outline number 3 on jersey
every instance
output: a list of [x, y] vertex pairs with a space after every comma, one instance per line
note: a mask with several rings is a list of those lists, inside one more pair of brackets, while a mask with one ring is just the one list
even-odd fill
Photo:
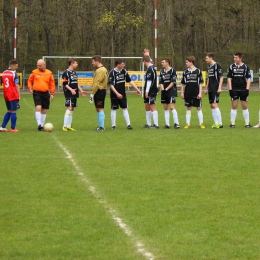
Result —
[[5, 85], [4, 83], [5, 88], [8, 88], [10, 86], [9, 82], [9, 78], [5, 78]]

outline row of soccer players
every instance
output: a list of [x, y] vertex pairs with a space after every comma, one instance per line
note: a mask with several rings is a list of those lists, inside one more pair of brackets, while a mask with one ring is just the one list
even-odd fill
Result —
[[[97, 131], [103, 131], [105, 118], [104, 105], [108, 83], [110, 87], [111, 109], [111, 119], [112, 129], [116, 129], [116, 111], [120, 106], [123, 110], [123, 114], [127, 125], [127, 129], [131, 130], [130, 118], [127, 108], [127, 101], [125, 89], [125, 82], [129, 82], [131, 86], [135, 88], [138, 94], [141, 94], [138, 88], [131, 79], [125, 68], [125, 63], [123, 59], [117, 59], [115, 63], [115, 67], [108, 73], [106, 69], [102, 64], [102, 57], [97, 55], [92, 57], [92, 64], [95, 68], [92, 92], [89, 98], [90, 103], [94, 102], [98, 117], [98, 124]], [[32, 92], [36, 110], [35, 114], [38, 130], [42, 132], [46, 117], [46, 113], [50, 105], [50, 100], [54, 100], [55, 86], [55, 82], [51, 71], [46, 68], [45, 60], [41, 59], [37, 61], [37, 69], [33, 70], [28, 81], [28, 88]], [[234, 63], [230, 65], [228, 73], [228, 82], [229, 90], [232, 102], [231, 117], [231, 123], [229, 127], [234, 128], [237, 112], [238, 102], [239, 98], [241, 101], [246, 128], [250, 128], [249, 115], [247, 104], [251, 76], [249, 67], [242, 62], [242, 53], [234, 53]], [[203, 114], [201, 108], [202, 87], [203, 81], [201, 70], [195, 67], [195, 58], [192, 56], [186, 58], [186, 64], [187, 68], [183, 73], [181, 84], [181, 96], [184, 100], [187, 108], [186, 115], [186, 124], [184, 128], [190, 128], [191, 108], [196, 106], [198, 113], [199, 124], [200, 128], [205, 128], [203, 121]], [[174, 129], [180, 128], [177, 111], [174, 106], [177, 94], [176, 81], [176, 71], [170, 65], [170, 61], [167, 57], [161, 60], [162, 69], [160, 72], [159, 82], [161, 89], [161, 102], [164, 106], [165, 120], [165, 124], [164, 128], [170, 128], [170, 110], [171, 110], [174, 122]], [[10, 61], [8, 70], [4, 71], [2, 77], [4, 84], [4, 96], [8, 110], [4, 117], [0, 131], [4, 132], [9, 130], [5, 127], [11, 118], [11, 127], [10, 131], [20, 131], [15, 128], [16, 122], [16, 112], [20, 96], [17, 73], [18, 65], [17, 61]], [[64, 117], [63, 131], [76, 131], [72, 126], [72, 120], [74, 109], [77, 105], [77, 100], [80, 92], [84, 97], [86, 94], [78, 84], [78, 78], [75, 70], [78, 65], [77, 60], [72, 58], [62, 76], [66, 110]], [[159, 128], [158, 121], [158, 113], [156, 109], [156, 99], [158, 90], [157, 85], [157, 76], [156, 69], [150, 57], [148, 48], [144, 52], [143, 62], [147, 69], [146, 73], [144, 91], [143, 95], [146, 113], [146, 121], [145, 128]], [[206, 61], [208, 64], [208, 75], [205, 93], [208, 95], [214, 121], [212, 128], [223, 128], [222, 122], [221, 113], [218, 107], [219, 95], [221, 91], [223, 80], [222, 68], [219, 63], [215, 62], [212, 52], [206, 55]], [[259, 127], [259, 124], [254, 127]]]

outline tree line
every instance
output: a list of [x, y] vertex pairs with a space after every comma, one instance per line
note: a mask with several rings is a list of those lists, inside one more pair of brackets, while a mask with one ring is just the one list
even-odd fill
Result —
[[[36, 67], [36, 61], [43, 56], [49, 55], [78, 56], [92, 56], [96, 54], [103, 56], [142, 56], [143, 48], [150, 48], [152, 56], [154, 51], [154, 0], [99, 0], [18, 0], [18, 8], [17, 53], [17, 59], [19, 63], [19, 68], [29, 72]], [[185, 66], [185, 56], [194, 55], [197, 60], [197, 66], [204, 71], [207, 66], [204, 60], [206, 52], [213, 52], [216, 58], [221, 64], [225, 71], [233, 61], [233, 53], [239, 51], [244, 54], [244, 60], [255, 72], [260, 66], [260, 0], [210, 1], [204, 0], [199, 1], [189, 0], [158, 0], [158, 64], [163, 57], [169, 57], [175, 70], [182, 70]], [[0, 70], [4, 70], [13, 56], [14, 26], [14, 0], [5, 0], [0, 3]], [[63, 69], [67, 67], [67, 60], [59, 60], [49, 59], [47, 65], [51, 70]], [[92, 70], [91, 60], [80, 60], [79, 70]], [[129, 60], [126, 67], [130, 70], [138, 70], [140, 66], [140, 60]], [[113, 66], [113, 59], [104, 61], [109, 70]]]

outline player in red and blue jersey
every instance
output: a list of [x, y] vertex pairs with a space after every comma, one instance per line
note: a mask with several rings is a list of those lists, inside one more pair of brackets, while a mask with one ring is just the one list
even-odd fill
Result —
[[18, 74], [17, 75], [16, 71], [18, 68], [18, 62], [15, 60], [10, 60], [9, 63], [9, 68], [2, 73], [2, 81], [4, 89], [4, 98], [6, 103], [7, 111], [3, 119], [2, 124], [0, 128], [0, 132], [8, 132], [6, 126], [8, 123], [11, 118], [11, 127], [10, 132], [18, 132], [20, 131], [16, 129], [16, 125], [17, 117], [16, 112], [18, 108], [18, 105], [20, 97], [19, 81]]

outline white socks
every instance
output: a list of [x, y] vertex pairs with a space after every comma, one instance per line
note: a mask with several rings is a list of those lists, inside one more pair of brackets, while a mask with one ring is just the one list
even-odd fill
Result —
[[178, 124], [179, 126], [178, 114], [176, 110], [177, 109], [173, 109], [172, 111], [174, 123]]
[[71, 111], [67, 109], [64, 116], [64, 127], [69, 127], [67, 128], [71, 127], [72, 121], [72, 119], [73, 111]]
[[231, 124], [235, 124], [235, 122], [237, 114], [237, 110], [231, 109], [230, 116], [231, 120]]
[[129, 114], [127, 109], [123, 109], [123, 115], [127, 126], [130, 125], [130, 119]]
[[151, 126], [151, 120], [152, 112], [150, 111], [146, 111], [146, 119], [147, 125]]
[[170, 118], [169, 114], [169, 110], [164, 110], [164, 112], [165, 122], [167, 126], [170, 126], [170, 122], [169, 118]]
[[203, 122], [203, 115], [202, 110], [198, 110], [197, 112], [200, 126]]
[[40, 114], [42, 113], [37, 111], [36, 110], [35, 115], [36, 120], [38, 127], [39, 125], [44, 126], [45, 121], [46, 117], [46, 114]]
[[191, 114], [191, 110], [186, 110], [186, 124], [189, 125], [190, 125]]
[[116, 126], [116, 110], [111, 110], [111, 123], [112, 127], [115, 126]]
[[246, 110], [243, 110], [243, 115], [245, 122], [246, 125], [249, 125], [249, 113], [248, 109], [244, 109]]

